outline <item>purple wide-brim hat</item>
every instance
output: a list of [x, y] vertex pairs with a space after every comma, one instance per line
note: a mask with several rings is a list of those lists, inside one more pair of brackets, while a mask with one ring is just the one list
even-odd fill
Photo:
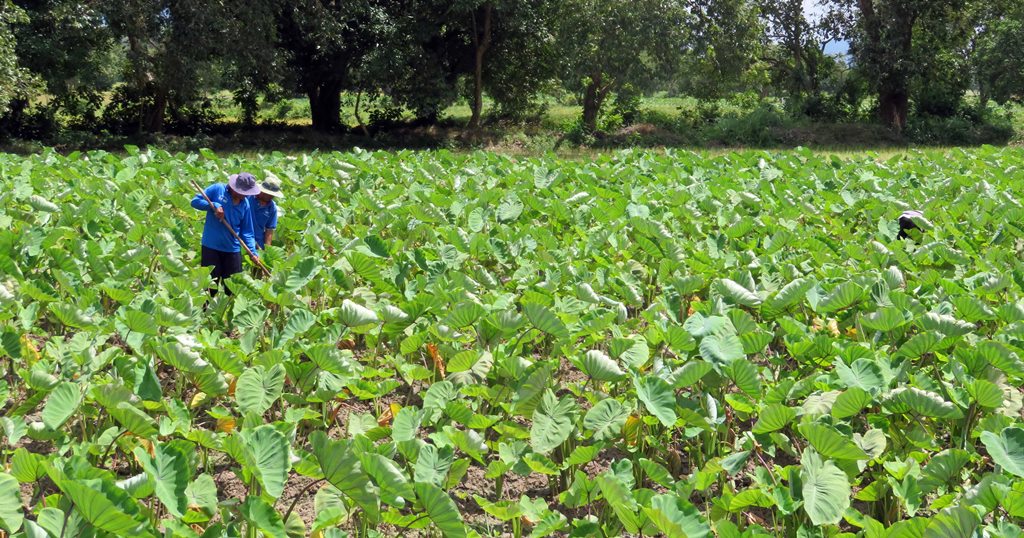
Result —
[[242, 196], [251, 196], [259, 194], [261, 192], [254, 176], [250, 173], [243, 173], [231, 175], [229, 178], [228, 184], [231, 189]]

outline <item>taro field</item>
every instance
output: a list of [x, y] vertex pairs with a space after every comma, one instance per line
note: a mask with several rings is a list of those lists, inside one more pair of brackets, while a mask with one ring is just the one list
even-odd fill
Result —
[[[121, 537], [667, 536], [672, 537], [1020, 537], [1024, 520], [1024, 205], [1024, 150], [985, 148], [893, 156], [749, 152], [712, 156], [676, 151], [614, 153], [581, 160], [438, 152], [273, 154], [249, 158], [130, 149], [125, 151], [0, 157], [0, 536], [32, 538]], [[248, 269], [228, 282], [234, 293], [209, 299], [210, 272], [198, 263], [203, 214], [190, 206], [192, 179], [206, 187], [240, 171], [277, 175], [285, 185], [276, 243], [262, 255], [272, 276]], [[907, 209], [924, 213], [901, 238], [899, 215]]]

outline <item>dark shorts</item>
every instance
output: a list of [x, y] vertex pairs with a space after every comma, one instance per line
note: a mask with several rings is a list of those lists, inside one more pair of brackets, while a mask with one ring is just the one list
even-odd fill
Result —
[[212, 276], [217, 280], [218, 284], [222, 283], [224, 279], [234, 274], [242, 272], [242, 257], [240, 252], [226, 252], [213, 249], [203, 246], [201, 250], [201, 266], [206, 267], [213, 266]]

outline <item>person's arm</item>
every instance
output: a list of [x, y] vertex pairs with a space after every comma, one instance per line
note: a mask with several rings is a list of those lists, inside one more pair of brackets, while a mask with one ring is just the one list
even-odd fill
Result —
[[[218, 202], [213, 202], [213, 206], [200, 194], [197, 193], [193, 198], [191, 204], [192, 207], [198, 210], [204, 211], [208, 211], [212, 209], [218, 209], [222, 207]], [[212, 200], [220, 197], [219, 185], [215, 184], [209, 187], [205, 190], [206, 196]]]
[[271, 246], [272, 240], [274, 234], [274, 230], [270, 228], [266, 228], [264, 232], [264, 248]]
[[249, 210], [245, 210], [240, 225], [241, 229], [239, 235], [255, 258], [258, 258], [257, 247], [254, 238], [254, 228], [252, 216], [252, 212]]

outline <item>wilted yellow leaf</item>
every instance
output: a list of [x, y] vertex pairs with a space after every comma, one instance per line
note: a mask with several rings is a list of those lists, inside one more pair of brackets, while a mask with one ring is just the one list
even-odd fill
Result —
[[226, 433], [230, 433], [234, 431], [236, 427], [236, 420], [233, 418], [224, 418], [220, 419], [217, 419], [216, 428], [218, 432]]

